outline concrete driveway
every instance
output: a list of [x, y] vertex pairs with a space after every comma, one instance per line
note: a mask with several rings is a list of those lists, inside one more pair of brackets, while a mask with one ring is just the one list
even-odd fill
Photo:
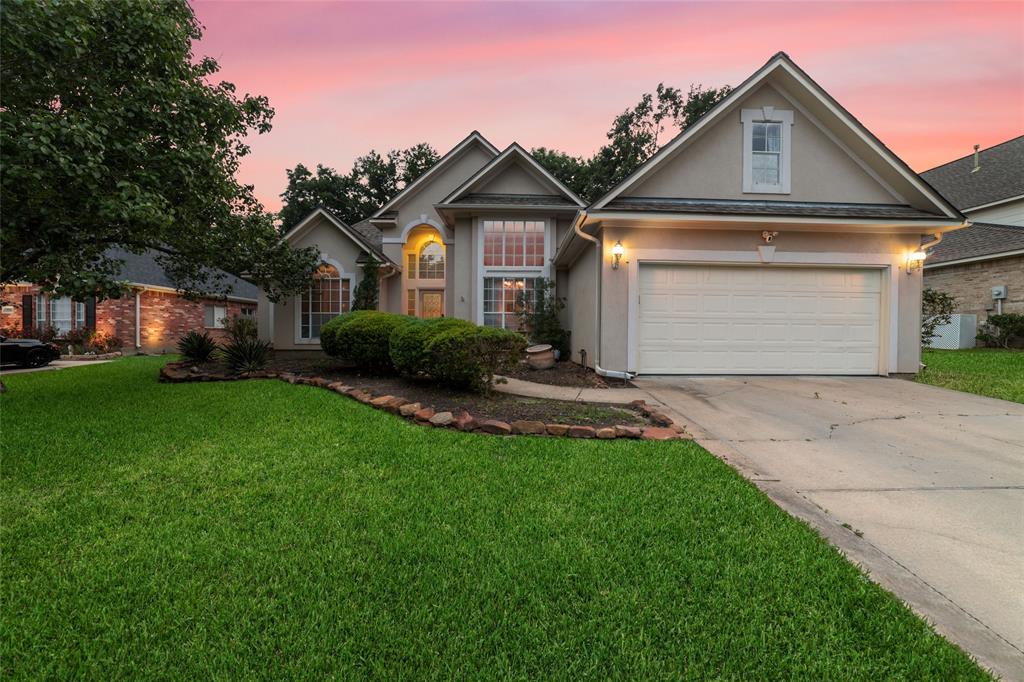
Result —
[[635, 380], [637, 385], [693, 426], [702, 445], [732, 463], [787, 510], [807, 520], [888, 589], [897, 594], [946, 635], [1006, 679], [1024, 679], [1024, 405], [922, 385], [898, 379], [811, 377], [666, 377]]

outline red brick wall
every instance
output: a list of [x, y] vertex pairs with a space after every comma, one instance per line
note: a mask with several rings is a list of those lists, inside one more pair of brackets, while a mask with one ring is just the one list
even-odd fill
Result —
[[[242, 306], [256, 309], [256, 303], [223, 302], [211, 300], [190, 301], [172, 292], [144, 290], [140, 295], [140, 350], [148, 353], [173, 352], [180, 337], [192, 330], [203, 331], [205, 307], [207, 303], [226, 307], [228, 316], [240, 315]], [[123, 351], [130, 353], [135, 350], [135, 297], [133, 293], [119, 299], [109, 299], [96, 304], [96, 330], [121, 339]], [[14, 313], [0, 315], [0, 327], [10, 327], [21, 328], [22, 316], [21, 300], [24, 293], [34, 294], [38, 292], [36, 287], [10, 286], [4, 288], [4, 302], [15, 306]], [[208, 329], [211, 335], [218, 339], [224, 337], [221, 329]]]

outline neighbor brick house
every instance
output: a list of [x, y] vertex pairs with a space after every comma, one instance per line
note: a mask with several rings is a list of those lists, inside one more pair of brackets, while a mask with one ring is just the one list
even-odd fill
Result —
[[[962, 211], [974, 223], [969, 227], [949, 234], [931, 250], [924, 269], [925, 286], [953, 295], [957, 299], [957, 313], [976, 315], [979, 323], [995, 312], [1024, 313], [1024, 135], [984, 150], [979, 151], [922, 173], [922, 177]], [[1006, 299], [993, 298], [993, 287], [1006, 286]]]
[[3, 306], [0, 312], [0, 330], [16, 330], [21, 335], [25, 329], [35, 330], [49, 326], [55, 327], [60, 335], [83, 326], [119, 339], [124, 352], [160, 353], [174, 350], [178, 339], [190, 330], [207, 330], [215, 337], [221, 336], [224, 318], [231, 316], [256, 317], [258, 289], [252, 284], [228, 275], [226, 280], [233, 292], [226, 297], [207, 298], [191, 301], [180, 295], [151, 251], [135, 254], [113, 248], [108, 255], [124, 261], [118, 278], [128, 283], [130, 293], [118, 299], [74, 301], [69, 298], [52, 297], [40, 292], [38, 287], [28, 284], [9, 285], [3, 288]]
[[572, 358], [609, 377], [639, 374], [908, 374], [919, 370], [922, 275], [919, 256], [922, 246], [966, 225], [965, 217], [898, 158], [785, 54], [780, 52], [608, 193], [587, 205], [515, 142], [502, 150], [474, 131], [369, 218], [351, 227], [325, 210], [316, 210], [284, 236], [292, 245], [318, 248], [322, 263], [306, 293], [274, 303], [261, 296], [259, 334], [280, 349], [318, 348], [321, 324], [350, 308], [355, 286], [364, 274], [360, 262], [372, 253], [382, 264], [379, 309], [423, 317], [450, 316], [499, 327], [517, 327], [516, 301], [546, 278], [565, 301], [561, 324], [571, 333]]

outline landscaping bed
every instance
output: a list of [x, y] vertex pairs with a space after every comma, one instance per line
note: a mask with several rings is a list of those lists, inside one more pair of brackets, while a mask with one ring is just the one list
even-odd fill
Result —
[[543, 370], [534, 369], [524, 362], [511, 372], [505, 374], [509, 377], [527, 381], [549, 385], [584, 388], [626, 388], [633, 387], [632, 383], [626, 380], [614, 379], [601, 377], [592, 370], [583, 367], [571, 361], [556, 362], [552, 368]]
[[265, 371], [243, 374], [232, 373], [223, 362], [194, 363], [187, 361], [169, 363], [161, 369], [161, 380], [172, 383], [277, 378], [296, 384], [306, 384], [324, 388], [422, 424], [502, 435], [539, 435], [605, 439], [620, 438], [641, 438], [655, 440], [670, 440], [686, 437], [685, 429], [644, 403], [625, 406], [519, 397], [495, 392], [485, 394], [441, 386], [431, 381], [364, 373], [341, 364], [328, 357], [296, 356], [287, 352], [273, 355]]

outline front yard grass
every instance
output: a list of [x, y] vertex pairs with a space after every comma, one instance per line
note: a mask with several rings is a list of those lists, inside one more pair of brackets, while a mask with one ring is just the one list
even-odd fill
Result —
[[922, 362], [928, 367], [919, 373], [915, 380], [919, 382], [951, 389], [1017, 402], [1024, 403], [1024, 351], [999, 349], [978, 348], [957, 350], [923, 350]]
[[788, 516], [736, 473], [693, 443], [490, 437], [422, 428], [317, 388], [267, 381], [167, 385], [155, 382], [161, 358], [132, 358], [94, 367], [9, 376], [0, 403], [2, 423], [2, 589], [0, 675], [4, 678], [337, 678], [578, 679], [589, 678], [987, 679], [984, 672], [798, 521]]

